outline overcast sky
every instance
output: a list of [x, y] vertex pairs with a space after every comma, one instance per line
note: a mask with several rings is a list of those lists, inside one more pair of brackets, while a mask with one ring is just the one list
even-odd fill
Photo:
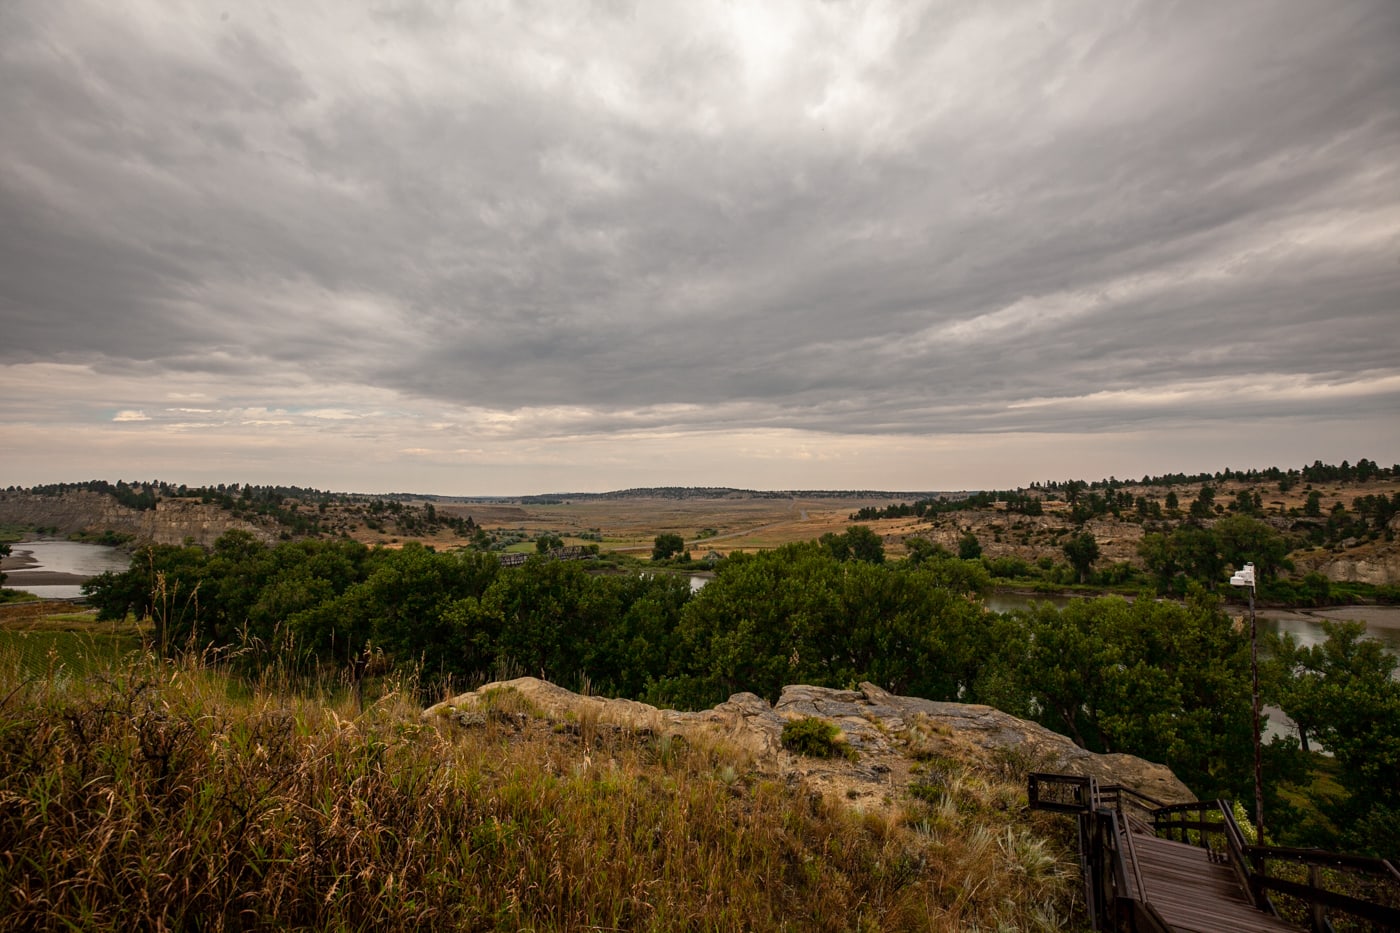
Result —
[[330, 489], [483, 495], [667, 485], [918, 490], [1005, 487], [1038, 480], [1400, 458], [1400, 2], [1147, 2], [357, 3], [7, 0], [0, 4], [0, 485], [94, 478], [298, 484]]

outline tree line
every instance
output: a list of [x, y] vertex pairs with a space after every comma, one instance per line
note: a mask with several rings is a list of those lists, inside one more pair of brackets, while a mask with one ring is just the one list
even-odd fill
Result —
[[[1248, 633], [1232, 622], [1215, 595], [1191, 586], [1184, 601], [1102, 598], [999, 615], [983, 607], [992, 580], [983, 563], [929, 551], [905, 562], [878, 561], [863, 537], [790, 545], [762, 554], [734, 554], [720, 563], [713, 580], [696, 594], [680, 575], [591, 574], [584, 564], [531, 559], [519, 567], [503, 567], [492, 554], [466, 550], [440, 553], [418, 544], [383, 550], [344, 540], [304, 540], [265, 546], [243, 532], [229, 532], [211, 548], [155, 546], [140, 549], [126, 572], [103, 574], [86, 587], [104, 620], [133, 612], [154, 618], [161, 649], [226, 652], [231, 662], [254, 671], [269, 665], [306, 673], [330, 667], [362, 672], [376, 664], [414, 667], [432, 691], [520, 673], [676, 708], [703, 709], [744, 690], [775, 700], [783, 685], [799, 683], [845, 688], [868, 680], [897, 693], [945, 701], [983, 702], [1050, 727], [1093, 751], [1130, 753], [1165, 763], [1201, 796], [1250, 796]], [[1400, 696], [1378, 657], [1348, 630], [1316, 656], [1284, 644], [1276, 653], [1278, 671], [1302, 672], [1316, 689], [1288, 692], [1295, 677], [1271, 676], [1271, 699], [1305, 725], [1305, 733], [1337, 754], [1340, 781], [1352, 794], [1328, 811], [1325, 825], [1300, 817], [1279, 826], [1311, 844], [1340, 840], [1365, 849], [1350, 827], [1385, 828], [1400, 806], [1381, 778], [1400, 767]], [[1271, 746], [1271, 772], [1305, 784], [1309, 758], [1295, 743]], [[1273, 813], [1283, 806], [1281, 779], [1271, 788]]]
[[1339, 482], [1365, 482], [1375, 479], [1400, 478], [1400, 464], [1385, 467], [1372, 460], [1361, 457], [1354, 466], [1346, 460], [1337, 465], [1325, 464], [1316, 459], [1313, 464], [1299, 468], [1281, 468], [1276, 466], [1260, 469], [1235, 470], [1228, 467], [1222, 470], [1189, 474], [1177, 472], [1158, 475], [1144, 475], [1140, 480], [1120, 479], [1114, 477], [1088, 482], [1082, 480], [1038, 482], [1032, 484], [1031, 489], [1052, 491], [1059, 490], [1072, 483], [1091, 489], [1116, 489], [1126, 485], [1155, 486], [1194, 485], [1235, 481], [1253, 484], [1277, 483], [1281, 491], [1287, 491], [1300, 483]]
[[[1324, 464], [1320, 460], [1299, 469], [1268, 468], [1237, 471], [1232, 469], [1194, 474], [1145, 475], [1139, 480], [1124, 480], [1113, 477], [1092, 481], [1077, 479], [1031, 483], [1029, 490], [993, 490], [925, 498], [878, 507], [864, 507], [850, 516], [853, 521], [917, 517], [921, 518], [967, 510], [989, 510], [1004, 502], [1006, 512], [1030, 515], [1043, 515], [1042, 502], [1063, 498], [1071, 507], [1071, 520], [1078, 523], [1109, 514], [1119, 518], [1128, 515], [1143, 519], [1181, 518], [1178, 497], [1171, 487], [1181, 485], [1200, 485], [1201, 492], [1192, 504], [1190, 513], [1193, 518], [1208, 518], [1215, 514], [1214, 485], [1234, 481], [1259, 485], [1274, 483], [1284, 493], [1302, 483], [1346, 483], [1400, 478], [1400, 463], [1388, 468], [1362, 457], [1354, 466], [1345, 460], [1339, 465]], [[1262, 498], [1257, 491], [1242, 490], [1228, 505], [1228, 511], [1256, 515], [1264, 513]], [[1162, 487], [1168, 490], [1164, 503], [1128, 492], [1126, 486]], [[1315, 504], [1303, 514], [1319, 517]], [[1359, 498], [1354, 507], [1360, 511]]]
[[913, 502], [893, 503], [884, 507], [866, 506], [850, 515], [852, 521], [868, 521], [882, 519], [917, 517], [922, 518], [962, 511], [987, 510], [995, 507], [996, 503], [1005, 503], [1006, 511], [1034, 516], [1044, 514], [1040, 497], [1028, 495], [1017, 490], [999, 490], [995, 491], [982, 491], [959, 496], [942, 495], [935, 497], [919, 499]]

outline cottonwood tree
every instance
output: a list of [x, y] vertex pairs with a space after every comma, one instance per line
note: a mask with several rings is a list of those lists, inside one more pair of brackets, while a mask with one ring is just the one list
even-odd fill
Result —
[[669, 702], [702, 709], [740, 691], [751, 691], [775, 701], [783, 686], [795, 683], [840, 687], [867, 679], [895, 692], [942, 700], [957, 699], [971, 684], [988, 651], [986, 618], [976, 594], [991, 584], [981, 563], [934, 558], [919, 566], [885, 565], [863, 560], [840, 561], [821, 543], [790, 544], [769, 553], [730, 555], [713, 579], [682, 610], [675, 652], [676, 667], [659, 692]]
[[978, 700], [1036, 720], [1092, 751], [1129, 753], [1165, 763], [1200, 796], [1234, 796], [1248, 789], [1250, 751], [1248, 637], [1234, 630], [1215, 598], [1196, 587], [1185, 604], [1142, 599], [1130, 603], [1118, 597], [1075, 601], [1062, 608], [1045, 603], [1007, 615], [997, 629], [977, 684]]
[[655, 536], [654, 545], [651, 557], [655, 561], [666, 560], [683, 552], [685, 546], [683, 538], [678, 534], [666, 533]]
[[883, 539], [866, 525], [854, 525], [842, 534], [826, 533], [818, 541], [837, 561], [855, 560], [873, 563], [883, 563], [885, 559]]
[[1100, 553], [1097, 541], [1092, 533], [1085, 531], [1071, 537], [1067, 543], [1063, 545], [1063, 551], [1076, 573], [1078, 582], [1084, 583], [1091, 571], [1093, 563], [1098, 560]]
[[1217, 521], [1211, 530], [1223, 562], [1236, 568], [1242, 568], [1247, 561], [1254, 564], [1261, 583], [1275, 579], [1280, 570], [1291, 570], [1293, 565], [1286, 557], [1292, 547], [1286, 538], [1265, 522], [1242, 514], [1234, 514]]
[[959, 540], [958, 549], [958, 557], [963, 560], [974, 560], [982, 556], [982, 548], [976, 535], [969, 529], [963, 533]]
[[1325, 808], [1337, 823], [1345, 827], [1341, 841], [1346, 847], [1388, 857], [1400, 854], [1400, 784], [1395, 779], [1400, 770], [1400, 683], [1393, 678], [1398, 663], [1377, 641], [1366, 638], [1363, 622], [1322, 622], [1327, 639], [1319, 646], [1300, 648], [1289, 634], [1281, 636], [1275, 644], [1274, 658], [1273, 699], [1298, 726], [1303, 749], [1310, 750], [1309, 737], [1315, 738], [1331, 753], [1338, 768], [1338, 781], [1346, 788], [1349, 797]]

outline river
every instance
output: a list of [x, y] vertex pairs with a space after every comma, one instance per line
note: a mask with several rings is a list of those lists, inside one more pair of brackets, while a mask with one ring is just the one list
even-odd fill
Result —
[[[1400, 606], [1353, 606], [1305, 610], [1263, 609], [1257, 612], [1260, 631], [1290, 634], [1302, 646], [1321, 645], [1327, 635], [1320, 624], [1324, 621], [1357, 620], [1367, 624], [1366, 637], [1379, 641], [1388, 653], [1400, 657]], [[1047, 602], [1058, 607], [1063, 607], [1076, 599], [1091, 598], [1058, 595], [1038, 596], [1015, 593], [994, 593], [987, 600], [987, 607], [998, 613], [1027, 608], [1033, 602]], [[1231, 603], [1225, 607], [1228, 615], [1248, 617], [1247, 606]]]
[[115, 547], [53, 539], [13, 543], [11, 556], [4, 561], [4, 570], [7, 574], [6, 587], [32, 593], [43, 598], [69, 599], [81, 596], [81, 582], [107, 571], [123, 571], [129, 568], [131, 559], [130, 554]]

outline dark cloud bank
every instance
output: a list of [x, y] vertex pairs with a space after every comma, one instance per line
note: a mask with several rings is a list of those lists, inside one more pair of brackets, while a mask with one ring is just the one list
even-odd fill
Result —
[[[606, 439], [620, 432], [812, 432], [814, 436], [1108, 435], [1154, 430], [1207, 467], [1224, 465], [1194, 428], [1216, 422], [1294, 436], [1299, 456], [1400, 456], [1400, 4], [1390, 2], [1182, 4], [578, 5], [449, 10], [432, 3], [301, 9], [21, 1], [0, 8], [0, 365], [32, 396], [0, 423], [19, 442], [35, 411], [60, 424], [138, 408], [149, 429], [189, 423], [172, 389], [198, 382], [212, 412], [242, 409], [346, 406], [337, 419], [374, 425], [398, 408], [509, 444], [541, 437]], [[40, 406], [56, 364], [89, 374], [92, 397]], [[1313, 450], [1297, 432], [1323, 421], [1345, 421], [1354, 451]]]

